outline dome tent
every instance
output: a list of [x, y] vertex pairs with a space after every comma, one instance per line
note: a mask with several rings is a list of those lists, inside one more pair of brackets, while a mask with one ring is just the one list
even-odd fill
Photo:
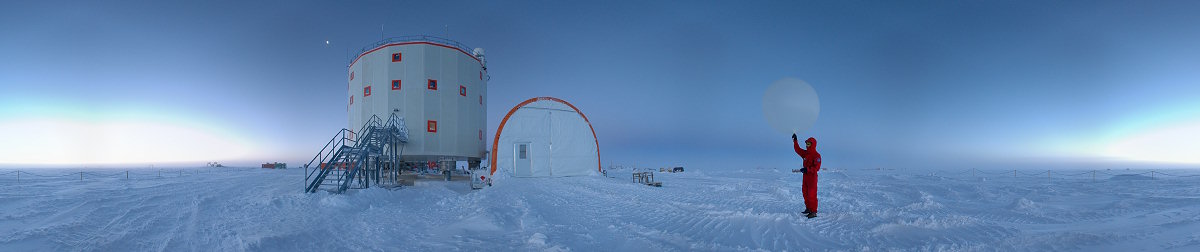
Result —
[[598, 143], [594, 130], [587, 118], [578, 108], [563, 100], [551, 97], [539, 97], [529, 99], [512, 108], [501, 122], [494, 139], [490, 158], [492, 175], [499, 169], [515, 177], [554, 177], [591, 175], [600, 170]]

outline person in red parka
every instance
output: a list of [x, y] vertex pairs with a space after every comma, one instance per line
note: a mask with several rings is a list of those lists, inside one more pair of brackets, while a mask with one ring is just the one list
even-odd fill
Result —
[[794, 150], [803, 160], [803, 166], [800, 170], [803, 175], [802, 186], [802, 193], [804, 200], [806, 209], [803, 213], [809, 218], [816, 217], [818, 203], [817, 196], [817, 190], [818, 172], [821, 166], [821, 156], [816, 150], [816, 139], [811, 137], [804, 142], [807, 149], [802, 148], [799, 146], [797, 137], [794, 133], [792, 136]]

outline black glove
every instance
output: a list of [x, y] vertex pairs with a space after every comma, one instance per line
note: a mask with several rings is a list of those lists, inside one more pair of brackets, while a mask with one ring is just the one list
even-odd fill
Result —
[[797, 141], [798, 139], [796, 134], [792, 134], [791, 139], [792, 137], [793, 141]]
[[801, 168], [800, 171], [802, 174], [805, 174], [807, 170], [806, 168]]

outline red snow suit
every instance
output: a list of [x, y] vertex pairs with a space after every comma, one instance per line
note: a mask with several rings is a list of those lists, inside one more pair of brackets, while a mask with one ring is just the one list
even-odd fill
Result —
[[811, 144], [807, 150], [800, 147], [797, 141], [793, 139], [794, 150], [803, 160], [803, 166], [807, 171], [803, 174], [802, 187], [802, 193], [805, 203], [806, 209], [816, 213], [818, 205], [817, 194], [817, 185], [818, 177], [817, 173], [820, 169], [821, 165], [821, 155], [815, 149], [817, 144], [815, 138], [810, 137], [804, 142]]

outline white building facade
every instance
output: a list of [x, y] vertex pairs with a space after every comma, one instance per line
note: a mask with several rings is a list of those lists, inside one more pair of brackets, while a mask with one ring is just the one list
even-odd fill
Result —
[[394, 113], [404, 120], [409, 133], [409, 143], [403, 147], [401, 158], [405, 161], [469, 161], [473, 164], [478, 164], [485, 154], [487, 83], [488, 75], [482, 49], [471, 49], [456, 42], [439, 38], [420, 36], [386, 41], [358, 55], [350, 64], [347, 71], [348, 106], [348, 129], [357, 133], [374, 115], [385, 121]]

